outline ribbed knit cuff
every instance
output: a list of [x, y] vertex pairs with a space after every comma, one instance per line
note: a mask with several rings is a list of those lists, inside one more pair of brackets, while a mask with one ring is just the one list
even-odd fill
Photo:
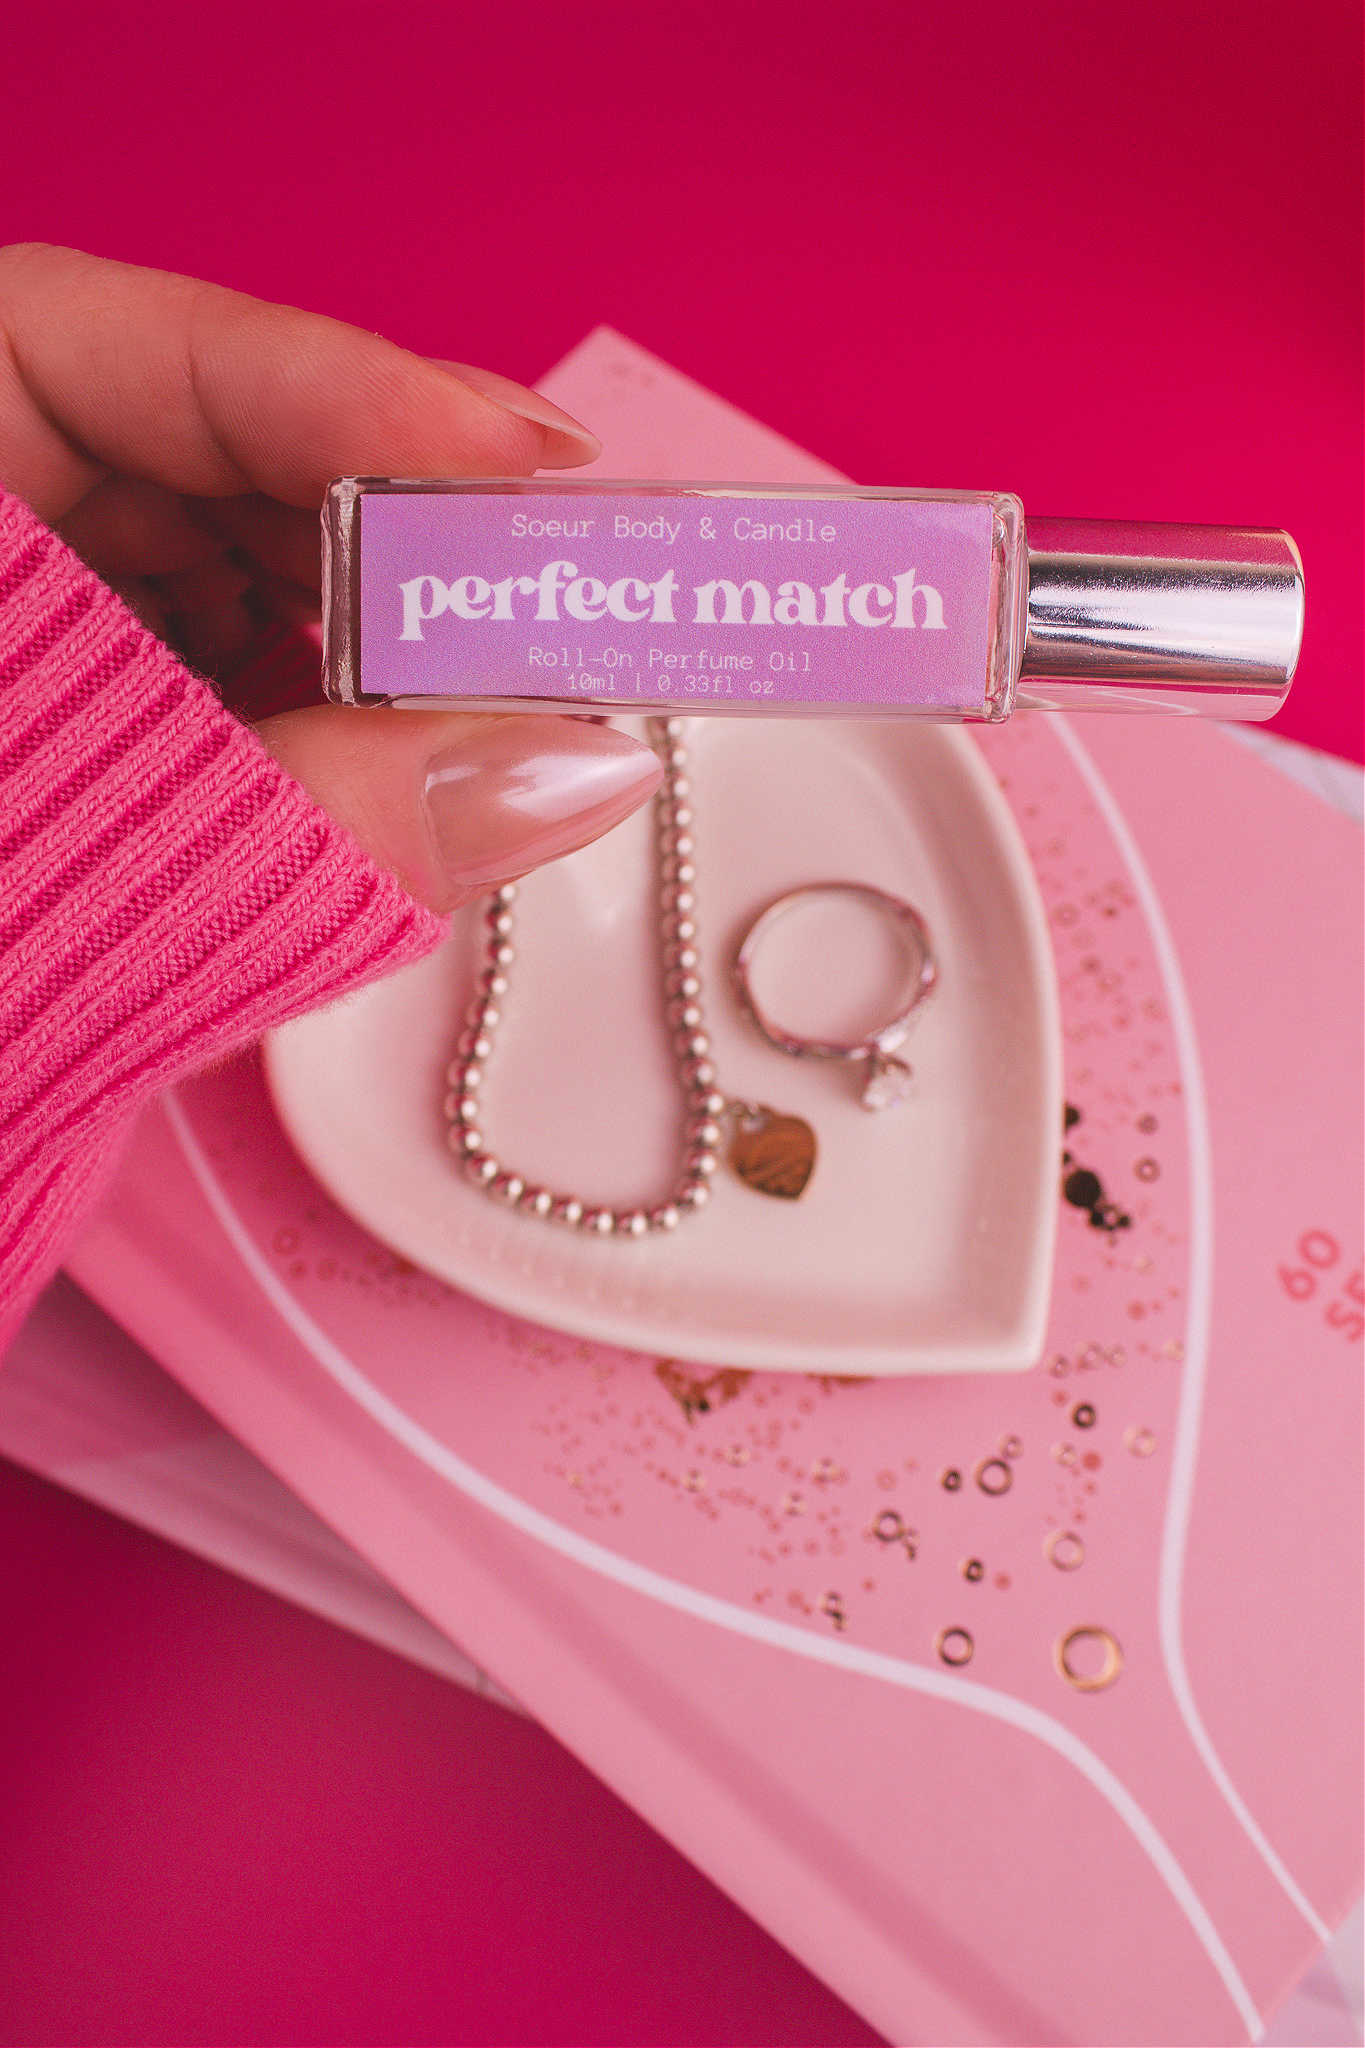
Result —
[[0, 1340], [50, 1271], [101, 1179], [101, 1165], [133, 1110], [154, 1091], [274, 1025], [432, 950], [446, 926], [406, 894], [268, 755], [253, 735], [27, 507], [0, 491]]

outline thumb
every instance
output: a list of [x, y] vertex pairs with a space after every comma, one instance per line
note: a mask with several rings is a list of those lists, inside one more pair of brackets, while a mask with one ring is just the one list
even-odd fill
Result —
[[552, 714], [484, 716], [322, 706], [265, 718], [255, 731], [278, 762], [418, 899], [440, 913], [597, 837], [636, 809], [658, 787], [662, 768], [652, 749], [612, 727]]

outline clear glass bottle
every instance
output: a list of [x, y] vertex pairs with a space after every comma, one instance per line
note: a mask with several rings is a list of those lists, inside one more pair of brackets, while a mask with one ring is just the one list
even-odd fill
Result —
[[999, 722], [1025, 706], [1203, 711], [1225, 718], [1265, 719], [1283, 702], [1298, 656], [1304, 620], [1303, 566], [1291, 537], [1280, 531], [1026, 519], [1016, 496], [884, 488], [581, 480], [342, 478], [330, 486], [323, 512], [324, 688], [336, 703], [513, 710], [914, 716]]

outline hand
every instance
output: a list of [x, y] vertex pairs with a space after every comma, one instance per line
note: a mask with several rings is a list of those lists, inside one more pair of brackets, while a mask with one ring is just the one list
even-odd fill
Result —
[[[319, 509], [327, 482], [340, 474], [517, 475], [594, 460], [599, 444], [583, 426], [536, 394], [491, 372], [423, 359], [357, 328], [190, 279], [39, 244], [0, 249], [0, 482], [25, 500], [191, 664], [215, 680], [226, 703], [263, 634], [281, 620], [316, 623], [319, 615]], [[318, 705], [261, 719], [258, 735], [285, 768], [419, 898], [437, 911], [596, 837], [652, 794], [660, 774], [653, 752], [613, 729], [579, 719], [374, 711]]]

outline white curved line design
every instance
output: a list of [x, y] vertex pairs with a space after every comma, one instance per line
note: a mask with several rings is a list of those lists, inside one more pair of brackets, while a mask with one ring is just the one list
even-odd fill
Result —
[[1213, 1258], [1213, 1184], [1208, 1112], [1196, 1030], [1179, 960], [1155, 887], [1128, 823], [1091, 756], [1063, 717], [1053, 725], [1107, 823], [1131, 875], [1149, 927], [1164, 983], [1181, 1072], [1187, 1120], [1190, 1182], [1190, 1243], [1186, 1340], [1159, 1568], [1159, 1635], [1168, 1681], [1190, 1739], [1222, 1797], [1281, 1888], [1321, 1941], [1330, 1941], [1331, 1931], [1304, 1894], [1242, 1800], [1212, 1742], [1196, 1705], [1184, 1658], [1181, 1617], [1183, 1568], [1193, 1495], [1210, 1335]]
[[879, 1652], [816, 1636], [795, 1626], [747, 1610], [648, 1568], [561, 1524], [469, 1465], [376, 1386], [310, 1317], [270, 1267], [204, 1155], [173, 1090], [161, 1102], [193, 1176], [226, 1237], [267, 1299], [322, 1370], [370, 1419], [423, 1465], [495, 1516], [581, 1566], [661, 1604], [731, 1632], [810, 1659], [965, 1706], [1029, 1733], [1071, 1763], [1118, 1815], [1155, 1867], [1217, 1972], [1252, 2039], [1261, 2032], [1261, 2017], [1210, 1915], [1159, 1830], [1116, 1774], [1086, 1745], [1053, 1717], [1011, 1695]]

